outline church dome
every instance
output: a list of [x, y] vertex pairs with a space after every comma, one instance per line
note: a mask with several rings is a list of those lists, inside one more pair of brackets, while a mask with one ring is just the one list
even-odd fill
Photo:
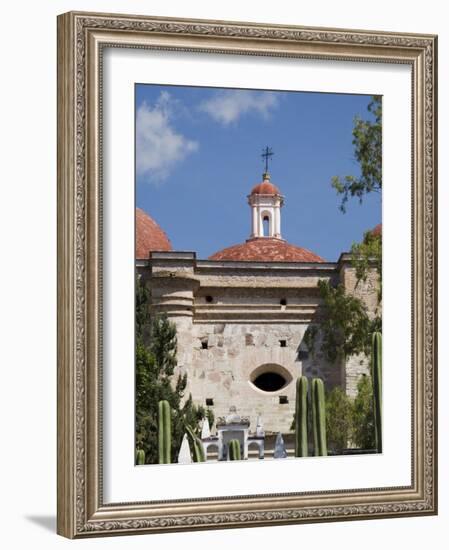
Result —
[[171, 243], [165, 232], [161, 228], [149, 215], [140, 208], [136, 208], [136, 259], [148, 259], [150, 251], [171, 251], [172, 247]]
[[260, 183], [253, 187], [250, 194], [253, 196], [254, 195], [281, 195], [280, 191], [277, 186], [268, 181], [263, 181], [265, 182]]
[[325, 262], [325, 260], [316, 254], [306, 249], [286, 242], [286, 241], [275, 238], [260, 237], [248, 240], [244, 243], [231, 246], [217, 252], [208, 258], [211, 260], [222, 261], [247, 261], [270, 262]]
[[280, 197], [281, 193], [277, 186], [270, 182], [270, 177], [268, 173], [263, 174], [263, 181], [253, 187], [251, 191], [250, 196], [259, 195], [276, 195]]
[[[326, 262], [323, 258], [307, 249], [286, 242], [281, 236], [281, 209], [284, 204], [284, 199], [278, 187], [271, 182], [267, 167], [262, 177], [263, 181], [252, 188], [251, 192], [248, 196], [248, 202], [251, 213], [251, 230], [249, 238], [243, 243], [224, 248], [208, 258], [214, 261], [241, 261], [264, 262], [303, 262], [307, 263]], [[271, 154], [268, 147], [262, 156], [267, 156]]]
[[377, 225], [371, 230], [371, 234], [374, 236], [382, 236], [382, 225], [381, 223]]

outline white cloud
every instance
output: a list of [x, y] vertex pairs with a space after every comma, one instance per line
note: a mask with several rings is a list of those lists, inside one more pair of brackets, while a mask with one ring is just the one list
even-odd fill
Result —
[[242, 115], [250, 113], [255, 113], [267, 119], [270, 115], [272, 110], [278, 106], [279, 102], [279, 94], [272, 92], [259, 92], [243, 90], [227, 90], [217, 92], [209, 99], [202, 102], [199, 107], [200, 110], [208, 114], [216, 121], [225, 125], [237, 122]]
[[163, 91], [154, 105], [149, 105], [144, 101], [137, 110], [136, 121], [136, 166], [137, 174], [141, 176], [147, 176], [150, 182], [159, 183], [166, 179], [176, 164], [182, 161], [190, 154], [196, 151], [199, 146], [198, 142], [187, 138], [176, 130], [172, 125], [174, 102], [169, 93]]

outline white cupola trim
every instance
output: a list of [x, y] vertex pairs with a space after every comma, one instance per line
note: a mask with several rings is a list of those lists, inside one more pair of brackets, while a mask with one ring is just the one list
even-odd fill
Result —
[[248, 198], [248, 203], [251, 209], [251, 228], [250, 239], [261, 238], [274, 238], [282, 240], [281, 231], [281, 208], [284, 203], [284, 198], [279, 191], [270, 181], [270, 175], [267, 173], [263, 173], [263, 182], [254, 188]]

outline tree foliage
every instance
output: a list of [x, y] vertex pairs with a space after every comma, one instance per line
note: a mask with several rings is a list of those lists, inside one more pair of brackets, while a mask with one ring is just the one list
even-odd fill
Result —
[[341, 387], [337, 386], [326, 395], [326, 429], [329, 449], [337, 453], [348, 446], [348, 442], [351, 438], [353, 427], [353, 404], [351, 399]]
[[380, 318], [370, 319], [366, 306], [362, 300], [351, 294], [347, 294], [343, 285], [332, 286], [328, 281], [320, 280], [318, 284], [319, 292], [323, 302], [321, 311], [322, 319], [319, 328], [315, 325], [311, 325], [306, 332], [305, 341], [310, 352], [315, 350], [318, 333], [321, 337], [321, 350], [328, 361], [333, 362], [339, 359], [343, 359], [349, 356], [364, 353], [369, 357], [371, 348], [371, 335], [376, 330], [380, 330]]
[[359, 381], [357, 388], [358, 392], [353, 404], [353, 429], [352, 440], [355, 446], [362, 449], [375, 449], [375, 436], [372, 381], [370, 376], [362, 376]]
[[167, 400], [172, 411], [172, 458], [176, 460], [187, 425], [198, 431], [199, 421], [208, 416], [210, 423], [214, 423], [212, 412], [194, 404], [191, 395], [184, 399], [187, 382], [187, 374], [180, 375], [175, 379], [175, 368], [177, 364], [176, 353], [177, 349], [176, 326], [164, 316], [156, 316], [150, 319], [148, 304], [148, 292], [139, 280], [136, 285], [136, 434], [136, 449], [145, 450], [145, 463], [150, 464], [158, 463], [158, 401]]
[[366, 282], [370, 270], [374, 269], [378, 277], [378, 283], [377, 296], [378, 304], [380, 304], [382, 299], [382, 237], [381, 233], [375, 234], [371, 231], [366, 231], [364, 235], [363, 241], [359, 243], [353, 243], [351, 250], [352, 264], [355, 269], [357, 284], [361, 282]]
[[141, 342], [148, 344], [150, 328], [150, 322], [149, 307], [150, 299], [149, 290], [142, 280], [142, 279], [136, 276], [135, 285], [135, 290], [136, 294], [135, 299], [135, 321], [136, 339]]
[[351, 248], [352, 260], [352, 264], [356, 271], [357, 282], [361, 281], [366, 282], [368, 274], [370, 269], [374, 268], [381, 279], [382, 273], [382, 238], [381, 234], [375, 234], [371, 231], [366, 231], [362, 242], [353, 244]]
[[331, 450], [338, 454], [350, 444], [357, 448], [366, 450], [375, 449], [375, 436], [373, 406], [373, 388], [370, 376], [362, 376], [359, 380], [357, 387], [357, 396], [352, 400], [341, 387], [335, 387], [329, 392], [326, 398], [326, 416], [328, 440], [328, 444]]
[[357, 197], [361, 203], [363, 196], [372, 192], [379, 192], [382, 187], [382, 100], [381, 96], [373, 96], [371, 101], [368, 106], [371, 117], [367, 120], [356, 115], [352, 132], [355, 157], [360, 167], [360, 176], [346, 175], [342, 177], [336, 175], [332, 179], [332, 185], [341, 197], [340, 211], [346, 212], [346, 204], [350, 197]]

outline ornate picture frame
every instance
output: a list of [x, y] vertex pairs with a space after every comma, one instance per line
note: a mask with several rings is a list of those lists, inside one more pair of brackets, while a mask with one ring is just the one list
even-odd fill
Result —
[[[111, 535], [257, 526], [312, 522], [428, 515], [437, 514], [437, 286], [436, 184], [437, 179], [437, 36], [429, 35], [300, 27], [249, 23], [178, 19], [123, 15], [69, 12], [58, 17], [58, 512], [57, 529], [59, 534], [71, 538]], [[412, 311], [403, 314], [411, 315], [412, 336], [411, 365], [411, 485], [401, 486], [236, 496], [228, 495], [201, 499], [153, 500], [150, 493], [146, 502], [104, 502], [103, 457], [103, 283], [102, 243], [103, 235], [103, 193], [102, 123], [103, 55], [106, 47], [211, 54], [336, 61], [399, 64], [411, 67], [412, 92], [411, 244]]]

